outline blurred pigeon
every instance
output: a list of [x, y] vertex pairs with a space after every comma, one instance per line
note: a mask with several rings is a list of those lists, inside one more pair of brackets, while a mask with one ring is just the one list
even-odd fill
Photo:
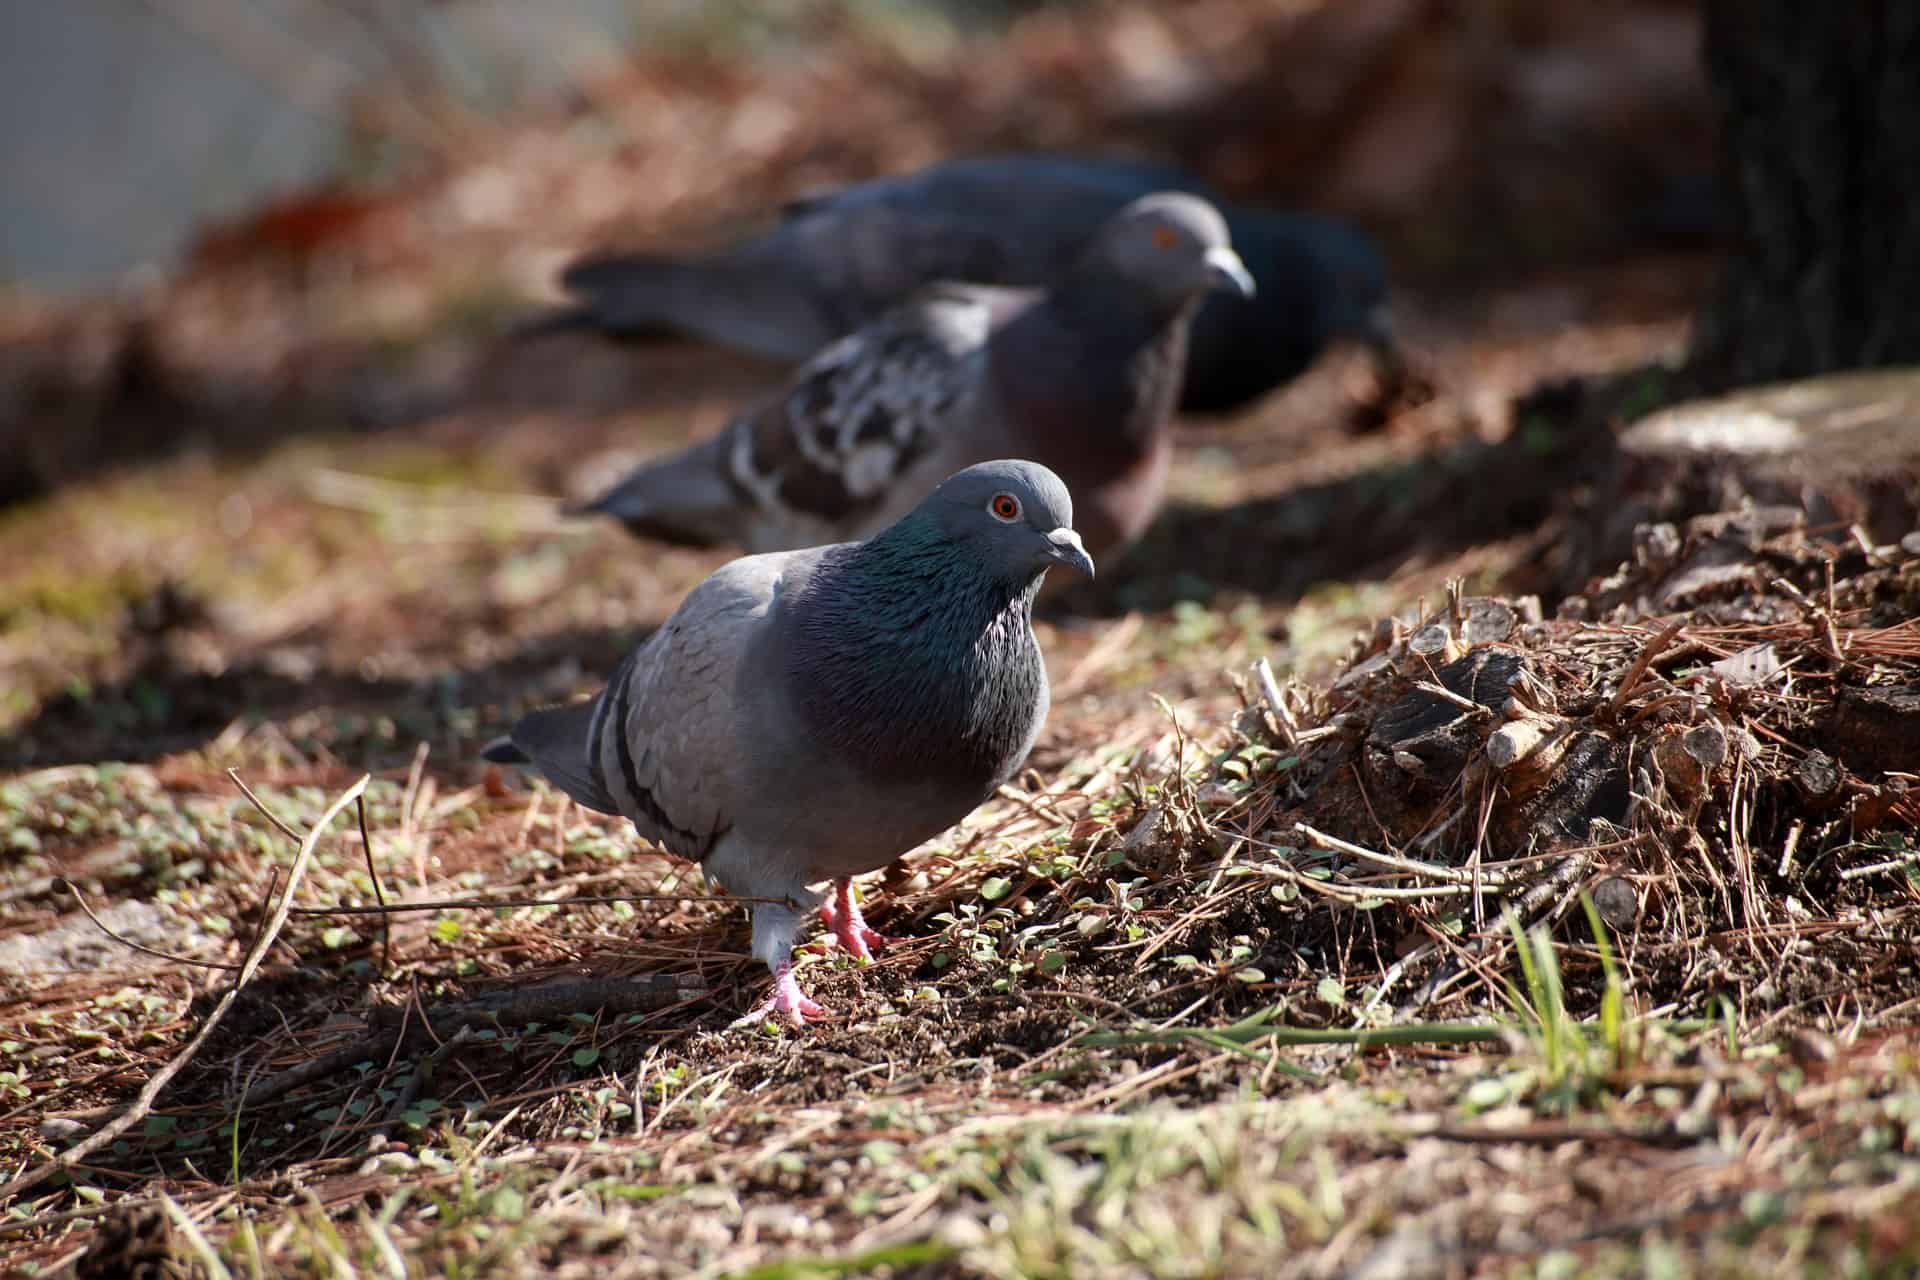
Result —
[[1080, 500], [1083, 531], [1095, 555], [1136, 539], [1159, 509], [1171, 453], [1170, 422], [1190, 319], [1203, 294], [1215, 288], [1250, 293], [1253, 287], [1216, 210], [1196, 196], [1161, 192], [1130, 203], [1105, 224], [1049, 292], [939, 283], [826, 349], [800, 369], [779, 398], [735, 420], [716, 437], [641, 468], [577, 511], [616, 515], [636, 534], [684, 544], [738, 543], [757, 553], [865, 536], [910, 510], [942, 477], [972, 462], [1004, 455], [1028, 456], [1060, 472]]
[[1182, 408], [1206, 412], [1229, 411], [1298, 375], [1335, 339], [1364, 340], [1391, 363], [1397, 359], [1386, 319], [1387, 274], [1376, 247], [1354, 228], [1313, 216], [1230, 206], [1192, 175], [1148, 163], [1039, 154], [1014, 154], [953, 160], [912, 174], [878, 179], [792, 201], [778, 225], [759, 236], [710, 254], [686, 257], [622, 254], [589, 257], [567, 269], [561, 282], [579, 303], [534, 325], [532, 332], [583, 327], [629, 338], [679, 333], [778, 359], [803, 359], [940, 279], [1037, 288], [1052, 284], [1107, 218], [1140, 195], [1160, 190], [1184, 191], [1211, 199], [1225, 214], [1233, 243], [1259, 287], [1256, 298], [1220, 297], [1209, 301], [1195, 322]]
[[665, 624], [617, 667], [607, 687], [590, 700], [527, 714], [482, 753], [489, 761], [532, 764], [579, 804], [630, 819], [643, 837], [703, 867], [734, 893], [782, 900], [753, 908], [754, 952], [775, 974], [774, 994], [749, 1019], [780, 1012], [798, 1022], [823, 1011], [801, 992], [789, 956], [803, 913], [824, 901], [809, 885], [833, 879], [836, 900], [822, 911], [841, 945], [864, 959], [882, 938], [867, 926], [851, 895], [849, 877], [881, 867], [965, 816], [1019, 769], [1045, 719], [1050, 690], [1030, 618], [1033, 600], [1047, 569], [1058, 564], [1091, 576], [1095, 567], [1074, 530], [1070, 494], [1057, 476], [1035, 462], [999, 460], [970, 467], [949, 478], [904, 517], [869, 540], [738, 558], [698, 585]]

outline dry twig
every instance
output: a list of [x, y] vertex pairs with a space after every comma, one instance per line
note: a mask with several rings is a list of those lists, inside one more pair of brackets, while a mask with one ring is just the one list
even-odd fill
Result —
[[241, 964], [198, 959], [160, 951], [129, 939], [117, 933], [105, 924], [91, 908], [77, 886], [63, 877], [54, 877], [53, 888], [65, 887], [91, 922], [110, 939], [137, 952], [159, 959], [184, 965], [232, 971], [240, 970]]
[[[15, 1196], [58, 1172], [67, 1170], [106, 1146], [146, 1116], [160, 1093], [193, 1059], [255, 973], [289, 917], [291, 902], [315, 849], [328, 824], [363, 792], [372, 775], [363, 775], [328, 807], [301, 843], [277, 906], [269, 913], [243, 959], [237, 975], [196, 1034], [178, 1054], [153, 1075], [134, 1100], [118, 1117], [52, 1160], [0, 1186], [0, 1201]], [[286, 829], [242, 783], [242, 789], [276, 825]]]

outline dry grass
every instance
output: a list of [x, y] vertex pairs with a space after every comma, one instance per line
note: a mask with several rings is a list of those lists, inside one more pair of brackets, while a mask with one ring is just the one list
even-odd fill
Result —
[[[31, 1175], [120, 1117], [137, 1117], [100, 1149], [0, 1202], [0, 1270], [9, 1274], [938, 1276], [1907, 1275], [1920, 1265], [1920, 1055], [1913, 802], [1897, 762], [1839, 751], [1839, 695], [1920, 680], [1913, 558], [1782, 528], [1743, 543], [1752, 572], [1691, 598], [1666, 591], [1712, 530], [1586, 596], [1583, 616], [1534, 621], [1472, 604], [1547, 559], [1534, 518], [1583, 477], [1580, 451], [1507, 405], [1551, 377], [1647, 364], [1682, 337], [1671, 262], [1640, 265], [1656, 302], [1638, 307], [1615, 267], [1454, 309], [1409, 305], [1441, 393], [1362, 437], [1339, 360], [1237, 423], [1186, 427], [1174, 509], [1127, 566], [1041, 623], [1057, 701], [1030, 772], [963, 825], [868, 883], [873, 923], [901, 941], [870, 967], [807, 951], [808, 985], [837, 1016], [804, 1032], [730, 1025], [761, 991], [742, 910], [612, 822], [477, 762], [476, 746], [520, 708], [585, 690], [716, 561], [554, 524], [547, 500], [624, 454], [707, 432], [772, 372], [708, 353], [490, 346], [492, 297], [613, 216], [608, 186], [641, 186], [628, 227], [645, 234], [765, 201], [827, 171], [911, 165], [952, 145], [948, 117], [979, 116], [979, 143], [1072, 137], [1112, 104], [1077, 89], [1063, 121], [1031, 121], [1031, 65], [955, 58], [967, 111], [941, 97], [906, 131], [875, 126], [946, 83], [862, 62], [797, 75], [814, 102], [874, 79], [857, 112], [798, 112], [776, 148], [715, 164], [679, 140], [696, 114], [773, 92], [761, 83], [637, 83], [607, 109], [634, 141], [599, 168], [533, 126], [493, 157], [528, 208], [555, 211], [544, 241], [509, 219], [438, 242], [463, 174], [433, 185], [353, 253], [351, 288], [303, 287], [276, 261], [202, 272], [144, 322], [115, 318], [113, 351], [151, 342], [175, 392], [234, 404], [251, 431], [265, 406], [306, 405], [321, 435], [93, 478], [0, 523], [0, 1060], [0, 1183]], [[537, 900], [556, 904], [351, 914], [386, 903]], [[1046, 19], [1027, 29], [1034, 66], [1069, 59]], [[365, 773], [364, 823], [320, 818]], [[347, 434], [349, 400], [406, 431]], [[1815, 751], [1840, 764], [1831, 789], [1803, 795]], [[447, 280], [477, 291], [462, 334]], [[1548, 315], [1490, 337], [1469, 320]], [[307, 323], [263, 323], [294, 293]]]
[[[1867, 831], [1857, 796], [1822, 821], [1797, 821], [1767, 790], [1792, 774], [1836, 684], [1897, 680], [1914, 661], [1912, 623], [1896, 620], [1911, 565], [1853, 565], [1818, 541], [1786, 533], [1762, 549], [1785, 610], [1777, 621], [1639, 618], [1596, 595], [1607, 622], [1527, 624], [1463, 599], [1454, 625], [1438, 565], [1346, 599], [1344, 624], [1286, 612], [1310, 658], [1268, 695], [1253, 670], [1281, 616], [1268, 607], [1158, 610], [1047, 625], [1061, 711], [1021, 785], [875, 884], [873, 919], [903, 943], [870, 968], [812, 955], [810, 983], [839, 1017], [806, 1032], [729, 1027], [765, 979], [745, 953], [744, 915], [607, 821], [471, 764], [470, 742], [511, 707], [449, 700], [429, 681], [371, 692], [384, 709], [344, 717], [328, 677], [311, 685], [318, 719], [251, 713], [147, 764], [71, 764], [15, 773], [6, 783], [8, 830], [5, 1173], [31, 1170], [113, 1117], [207, 1023], [239, 957], [298, 849], [222, 772], [234, 765], [295, 834], [307, 832], [365, 761], [372, 864], [388, 902], [529, 897], [581, 905], [338, 917], [297, 914], [202, 1050], [132, 1129], [73, 1169], [15, 1197], [0, 1235], [12, 1269], [107, 1266], [149, 1255], [208, 1273], [1314, 1275], [1838, 1272], [1895, 1275], [1914, 1263], [1920, 1131], [1907, 801], [1896, 796]], [[1638, 743], [1731, 711], [1757, 748], [1692, 781], [1666, 776], [1616, 833], [1559, 842], [1512, 838], [1519, 799], [1480, 766], [1381, 798], [1366, 787], [1373, 725], [1411, 697], [1483, 761], [1491, 732], [1525, 719], [1416, 653], [1435, 621], [1474, 654], [1518, 652], [1538, 684], [1526, 709]], [[686, 984], [628, 1007], [418, 1033], [437, 1008], [586, 975], [602, 983], [653, 973]], [[375, 899], [360, 830], [344, 818], [322, 836], [293, 900], [302, 909]], [[535, 657], [463, 678], [521, 703], [589, 679], [534, 640]], [[1578, 896], [1617, 879], [1634, 888], [1625, 927], [1593, 929]], [[1767, 643], [1782, 672], [1740, 687], [1711, 664]], [[1329, 671], [1321, 634], [1352, 634], [1383, 602], [1401, 609]], [[285, 1075], [386, 1027], [379, 1050], [313, 1078]], [[111, 943], [76, 911], [69, 882], [117, 934], [180, 958], [163, 960]], [[422, 751], [381, 719], [425, 718]], [[505, 557], [547, 535], [507, 533]], [[1842, 566], [1830, 605], [1821, 565]], [[589, 554], [568, 575], [610, 571]]]

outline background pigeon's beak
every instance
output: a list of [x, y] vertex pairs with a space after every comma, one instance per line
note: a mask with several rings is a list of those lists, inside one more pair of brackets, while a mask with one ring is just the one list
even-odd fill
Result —
[[1085, 549], [1079, 535], [1073, 529], [1062, 527], [1046, 535], [1049, 546], [1047, 557], [1050, 561], [1073, 569], [1091, 580], [1095, 575], [1095, 564]]
[[1233, 292], [1244, 298], [1252, 298], [1256, 293], [1255, 281], [1238, 255], [1231, 249], [1224, 246], [1217, 246], [1207, 250], [1204, 257], [1211, 289]]
[[1388, 304], [1381, 302], [1368, 309], [1362, 319], [1356, 336], [1366, 345], [1381, 369], [1397, 370], [1403, 367], [1404, 357], [1398, 336], [1393, 327]]

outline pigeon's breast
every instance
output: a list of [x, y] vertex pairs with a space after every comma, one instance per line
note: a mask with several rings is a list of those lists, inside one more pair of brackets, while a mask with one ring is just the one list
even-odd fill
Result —
[[[1046, 712], [1048, 695], [1044, 667], [1026, 619], [1011, 612], [967, 643], [923, 645], [910, 635], [891, 644], [849, 645], [831, 660], [796, 670], [792, 684], [797, 721], [811, 744], [876, 787], [929, 787], [959, 795], [985, 795], [1023, 762]], [[921, 625], [937, 630], [937, 620]]]
[[748, 756], [756, 813], [735, 818], [755, 824], [755, 839], [838, 874], [878, 866], [958, 821], [1018, 768], [1029, 750], [1047, 711], [1046, 675], [1030, 620], [1032, 587], [1012, 588], [981, 572], [965, 550], [928, 526], [904, 525], [872, 542], [828, 549], [812, 577], [784, 595], [743, 679], [735, 732]]

